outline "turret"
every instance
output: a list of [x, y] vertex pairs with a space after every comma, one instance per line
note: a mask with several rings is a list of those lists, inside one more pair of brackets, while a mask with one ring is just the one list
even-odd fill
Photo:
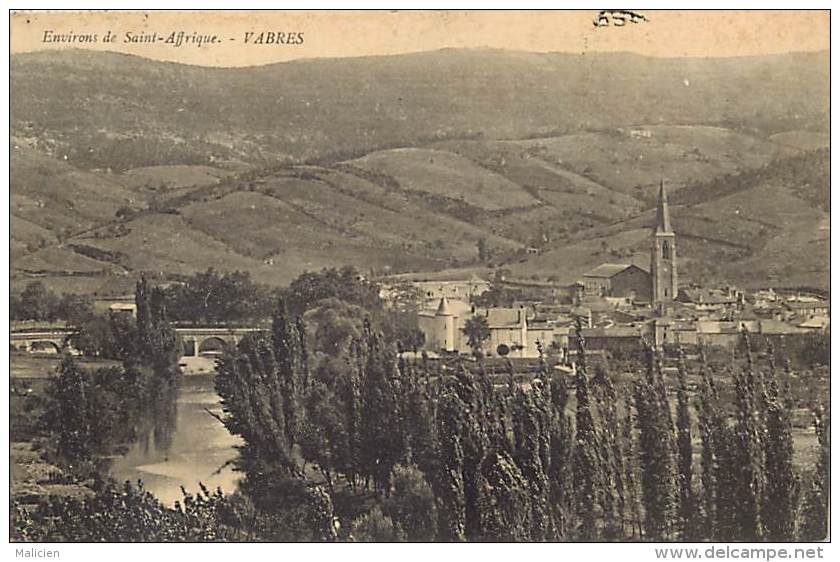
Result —
[[447, 299], [444, 295], [440, 301], [439, 305], [435, 314], [435, 322], [438, 331], [440, 344], [443, 349], [447, 351], [452, 351], [456, 350], [455, 331], [455, 316], [451, 310]]

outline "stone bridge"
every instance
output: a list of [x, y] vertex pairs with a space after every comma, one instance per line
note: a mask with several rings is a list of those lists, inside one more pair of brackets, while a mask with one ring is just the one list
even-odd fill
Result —
[[15, 349], [32, 353], [44, 353], [57, 354], [66, 348], [72, 353], [76, 351], [69, 345], [69, 337], [75, 331], [70, 328], [30, 330], [10, 333], [10, 345]]
[[220, 354], [226, 345], [230, 344], [237, 345], [245, 335], [264, 330], [259, 328], [229, 328], [223, 327], [199, 328], [177, 327], [176, 331], [181, 340], [183, 348], [182, 357], [210, 356]]
[[[264, 331], [260, 328], [238, 328], [216, 327], [206, 328], [176, 327], [175, 330], [181, 340], [183, 349], [182, 357], [211, 356], [220, 354], [227, 344], [236, 345], [246, 335], [250, 333]], [[45, 328], [20, 331], [14, 331], [10, 333], [10, 344], [15, 349], [32, 353], [44, 353], [57, 354], [67, 349], [72, 353], [79, 353], [70, 346], [69, 338], [75, 331], [71, 328]]]

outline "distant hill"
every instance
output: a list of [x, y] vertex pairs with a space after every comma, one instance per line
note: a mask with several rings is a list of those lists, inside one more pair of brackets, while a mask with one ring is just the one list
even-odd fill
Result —
[[527, 136], [554, 136], [588, 130], [648, 124], [718, 125], [733, 129], [750, 128], [765, 134], [825, 127], [828, 110], [828, 53], [810, 53], [722, 59], [660, 59], [624, 53], [541, 54], [491, 50], [452, 50], [392, 56], [307, 60], [246, 68], [209, 68], [154, 61], [135, 56], [76, 50], [12, 55], [11, 64], [12, 130], [36, 141], [39, 147], [82, 168], [112, 168], [116, 170], [163, 164], [206, 164], [212, 161], [235, 160], [258, 163], [364, 154], [384, 147], [415, 146], [422, 141], [451, 138], [519, 138]]
[[[671, 191], [684, 269], [690, 276], [739, 281], [747, 262], [752, 278], [796, 279], [805, 284], [824, 284], [827, 239], [828, 195], [828, 56], [820, 53], [734, 59], [656, 59], [627, 54], [533, 54], [490, 50], [444, 51], [387, 57], [304, 61], [241, 69], [214, 69], [158, 62], [124, 55], [75, 51], [12, 56], [12, 270], [15, 284], [35, 275], [60, 289], [77, 290], [111, 286], [106, 280], [147, 272], [164, 277], [208, 268], [248, 270], [261, 281], [283, 285], [305, 270], [350, 263], [373, 273], [506, 266], [520, 274], [571, 280], [601, 261], [635, 260], [646, 264], [647, 232], [656, 184], [664, 176]], [[489, 263], [478, 263], [476, 246], [483, 238], [493, 255]], [[537, 247], [540, 255], [528, 255], [526, 247]]]

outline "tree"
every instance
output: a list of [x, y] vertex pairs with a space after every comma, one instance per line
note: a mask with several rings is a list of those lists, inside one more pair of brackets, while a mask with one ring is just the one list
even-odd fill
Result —
[[693, 456], [690, 413], [685, 364], [683, 355], [680, 349], [678, 373], [679, 379], [677, 413], [677, 443], [678, 455], [677, 459], [679, 500], [679, 514], [682, 540], [692, 540], [694, 536], [695, 498], [692, 485], [693, 469]]
[[76, 330], [69, 338], [71, 345], [85, 355], [119, 359], [112, 329], [111, 324], [108, 319], [100, 316], [92, 316], [92, 317], [76, 325]]
[[[530, 518], [530, 539], [540, 541], [553, 539], [555, 530], [553, 518], [549, 506], [549, 481], [546, 475], [541, 451], [542, 435], [547, 429], [541, 422], [542, 418], [530, 395], [525, 393], [520, 387], [516, 395], [514, 411], [514, 435], [516, 443], [516, 462], [528, 484], [529, 500], [531, 509]], [[536, 394], [540, 393], [539, 387], [534, 387], [532, 393]]]
[[491, 335], [489, 326], [486, 317], [478, 315], [474, 315], [466, 321], [462, 331], [467, 337], [469, 347], [475, 352], [479, 352], [485, 341], [489, 340]]
[[718, 396], [714, 382], [709, 371], [705, 353], [701, 349], [702, 379], [696, 402], [696, 408], [698, 416], [698, 425], [701, 442], [701, 493], [698, 499], [703, 515], [703, 527], [705, 531], [705, 537], [714, 540], [718, 537], [718, 504], [717, 500], [718, 486], [718, 469], [717, 465], [718, 443], [717, 439], [722, 436], [721, 419], [718, 403]]
[[45, 425], [57, 433], [55, 443], [56, 453], [63, 462], [69, 465], [88, 462], [91, 457], [91, 425], [95, 412], [89, 411], [88, 396], [88, 382], [85, 374], [72, 357], [66, 355], [58, 368], [57, 376], [52, 379], [48, 392], [50, 404], [44, 415]]
[[145, 277], [137, 282], [135, 295], [137, 336], [138, 340], [137, 352], [139, 357], [134, 358], [142, 365], [151, 367], [155, 373], [172, 378], [177, 371], [177, 364], [181, 350], [181, 345], [174, 329], [168, 322], [164, 293], [159, 287], [150, 287]]
[[284, 388], [278, 372], [277, 360], [270, 339], [262, 335], [249, 335], [241, 341], [238, 348], [225, 351], [217, 364], [216, 389], [220, 396], [224, 413], [223, 421], [230, 433], [241, 436], [244, 442], [237, 460], [237, 465], [245, 474], [243, 489], [252, 491], [257, 498], [265, 498], [269, 493], [271, 479], [277, 483], [302, 474], [294, 457], [286, 426], [287, 418], [285, 411]]
[[572, 469], [574, 433], [573, 425], [570, 417], [566, 412], [569, 397], [565, 377], [555, 374], [551, 381], [549, 391], [550, 414], [549, 425], [549, 461], [547, 470], [550, 486], [550, 503], [554, 513], [555, 527], [560, 538], [566, 538], [574, 528], [574, 482]]
[[646, 378], [635, 382], [635, 403], [639, 435], [639, 464], [642, 477], [641, 486], [645, 517], [645, 533], [648, 539], [661, 541], [671, 539], [674, 527], [674, 511], [677, 494], [675, 487], [675, 473], [673, 463], [673, 428], [660, 367], [655, 359], [655, 351], [648, 348], [648, 370]]
[[464, 455], [462, 443], [463, 414], [465, 407], [454, 392], [449, 391], [441, 397], [439, 418], [440, 454], [440, 467], [434, 483], [436, 496], [440, 505], [438, 530], [440, 541], [464, 541], [466, 532], [465, 498], [463, 477]]
[[33, 281], [28, 284], [21, 294], [18, 303], [18, 315], [20, 320], [51, 321], [55, 319], [58, 306], [58, 297], [46, 288], [46, 287], [41, 281]]
[[182, 283], [173, 285], [166, 290], [166, 305], [175, 320], [189, 322], [194, 325], [205, 324], [228, 324], [252, 321], [265, 315], [266, 311], [271, 309], [267, 289], [253, 282], [249, 273], [237, 271], [221, 273], [211, 268], [204, 272], [194, 274]]
[[356, 305], [349, 304], [334, 297], [330, 297], [321, 301], [313, 308], [306, 312], [304, 316], [312, 338], [314, 350], [333, 356], [337, 356], [348, 349], [351, 341], [360, 337], [363, 329], [363, 320], [367, 314], [364, 309]]
[[347, 435], [339, 399], [331, 388], [319, 381], [315, 381], [309, 388], [304, 403], [307, 413], [300, 436], [301, 452], [306, 460], [315, 464], [324, 476], [330, 493], [334, 493], [333, 478], [334, 472], [342, 472], [349, 475], [350, 460], [346, 445]]
[[574, 449], [573, 466], [576, 499], [575, 500], [575, 517], [578, 525], [575, 534], [579, 540], [597, 540], [600, 535], [598, 522], [599, 502], [598, 492], [601, 478], [599, 471], [597, 434], [590, 408], [588, 382], [584, 366], [580, 365], [575, 376], [576, 389], [576, 445]]
[[481, 263], [485, 263], [491, 258], [491, 254], [487, 244], [487, 239], [482, 237], [478, 239], [477, 243], [477, 247], [478, 259]]
[[766, 529], [766, 538], [774, 542], [787, 542], [795, 540], [799, 497], [799, 480], [794, 468], [794, 452], [791, 417], [792, 404], [788, 398], [781, 396], [776, 381], [770, 383], [767, 411], [766, 469], [766, 495], [763, 504], [762, 520]]
[[746, 368], [734, 374], [734, 383], [736, 395], [736, 419], [734, 427], [734, 436], [738, 445], [739, 457], [734, 466], [740, 481], [737, 487], [738, 495], [737, 500], [740, 507], [738, 511], [738, 539], [756, 541], [763, 537], [764, 527], [761, 517], [763, 499], [765, 491], [765, 424], [763, 407], [763, 381], [754, 368], [750, 339], [745, 332], [743, 339], [746, 352]]
[[431, 487], [424, 477], [423, 473], [415, 466], [411, 465], [407, 466], [397, 465], [394, 469], [391, 480], [391, 487], [389, 495], [384, 502], [384, 513], [389, 517], [404, 531], [408, 540], [414, 542], [433, 541], [436, 535], [437, 511], [435, 497]]
[[816, 465], [812, 479], [812, 483], [807, 496], [803, 512], [802, 529], [800, 539], [808, 541], [824, 541], [828, 535], [828, 521], [830, 502], [830, 422], [821, 406], [814, 411], [814, 428], [818, 439], [819, 449]]
[[482, 474], [488, 485], [488, 496], [481, 512], [483, 536], [484, 540], [507, 541], [531, 541], [531, 506], [528, 482], [524, 475], [508, 452], [503, 449], [497, 449], [487, 457], [482, 468]]
[[353, 520], [351, 527], [351, 535], [352, 539], [358, 542], [404, 542], [406, 538], [404, 531], [388, 516], [383, 514], [381, 508], [377, 505], [369, 512]]
[[276, 371], [274, 375], [277, 379], [278, 389], [283, 401], [283, 409], [285, 417], [284, 426], [288, 443], [292, 447], [299, 439], [299, 435], [305, 421], [305, 410], [302, 402], [307, 391], [309, 375], [308, 368], [308, 355], [305, 329], [301, 323], [291, 321], [286, 309], [285, 301], [280, 300], [277, 305], [272, 323], [272, 335], [271, 339]]
[[396, 359], [393, 351], [381, 335], [372, 333], [370, 323], [366, 321], [364, 339], [362, 343], [364, 356], [363, 376], [361, 382], [361, 409], [360, 456], [361, 466], [366, 476], [372, 477], [376, 489], [384, 491], [390, 486], [388, 480], [394, 466], [404, 458], [404, 440], [400, 430], [398, 403], [394, 387]]
[[334, 297], [347, 303], [357, 305], [371, 312], [382, 308], [382, 301], [379, 295], [379, 287], [375, 284], [364, 279], [355, 268], [348, 266], [340, 269], [325, 269], [320, 272], [307, 272], [301, 275], [293, 281], [283, 295], [292, 314], [301, 315], [323, 299]]
[[56, 318], [60, 318], [66, 320], [70, 325], [77, 326], [84, 323], [94, 317], [93, 305], [90, 298], [65, 292], [58, 300], [54, 314]]

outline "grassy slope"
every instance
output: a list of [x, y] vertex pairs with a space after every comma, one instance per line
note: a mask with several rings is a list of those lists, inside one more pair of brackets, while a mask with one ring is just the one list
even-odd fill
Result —
[[[818, 171], [826, 172], [827, 153], [817, 152], [775, 163], [765, 168], [746, 172], [729, 178], [721, 185], [729, 187], [730, 193], [722, 192], [718, 181], [711, 184], [713, 195], [708, 201], [701, 192], [691, 194], [692, 204], [672, 206], [672, 219], [678, 238], [679, 267], [685, 279], [701, 282], [735, 282], [748, 286], [773, 284], [828, 286], [828, 213], [814, 205], [815, 193], [828, 193], [820, 186], [811, 184], [811, 191], [803, 191], [803, 185], [829, 180]], [[649, 262], [649, 227], [653, 222], [653, 212], [649, 210], [629, 220], [579, 233], [583, 241], [566, 245], [516, 266], [523, 274], [556, 275], [569, 282], [588, 268], [606, 261], [634, 262], [646, 267]], [[698, 184], [691, 187], [701, 190], [711, 186]]]
[[[720, 61], [647, 59], [630, 55], [536, 55], [490, 51], [445, 51], [375, 59], [290, 63], [250, 69], [203, 69], [105, 53], [13, 56], [12, 240], [13, 268], [87, 272], [121, 266], [131, 271], [182, 273], [208, 268], [249, 269], [258, 279], [281, 284], [305, 270], [346, 263], [379, 270], [433, 269], [471, 264], [478, 239], [485, 238], [498, 257], [549, 238], [544, 255], [512, 264], [525, 272], [571, 279], [602, 261], [647, 261], [646, 232], [655, 185], [664, 174], [680, 208], [674, 208], [685, 272], [735, 276], [746, 259], [756, 273], [771, 275], [773, 263], [792, 263], [784, 275], [821, 276], [820, 254], [803, 250], [825, 244], [825, 233], [812, 226], [826, 215], [813, 209], [827, 194], [819, 178], [827, 174], [827, 164], [801, 184], [776, 186], [795, 223], [790, 229], [773, 228], [761, 222], [781, 220], [768, 209], [748, 220], [730, 213], [732, 206], [714, 201], [739, 194], [758, 210], [769, 193], [751, 185], [730, 186], [730, 180], [781, 158], [825, 144], [825, 135], [811, 130], [826, 117], [826, 55], [816, 54]], [[146, 213], [118, 227], [101, 228], [122, 205], [140, 209], [152, 199], [167, 198], [181, 215]], [[230, 173], [283, 159], [321, 156], [321, 165], [290, 165], [256, 179], [237, 180]], [[114, 253], [110, 259], [81, 257], [67, 244], [24, 255], [43, 241], [51, 245], [57, 236]], [[761, 180], [796, 178], [796, 166], [784, 173], [771, 168]], [[172, 86], [164, 92], [147, 86], [163, 80]], [[104, 164], [120, 173], [87, 170]], [[63, 98], [34, 94], [59, 90]], [[777, 96], [758, 95], [771, 86]]]
[[397, 149], [386, 151], [380, 151], [349, 162], [353, 166], [393, 178], [402, 190], [419, 191], [462, 201], [470, 205], [489, 211], [531, 206], [539, 202], [518, 185], [503, 177], [477, 165], [465, 158], [446, 151], [421, 149]]

